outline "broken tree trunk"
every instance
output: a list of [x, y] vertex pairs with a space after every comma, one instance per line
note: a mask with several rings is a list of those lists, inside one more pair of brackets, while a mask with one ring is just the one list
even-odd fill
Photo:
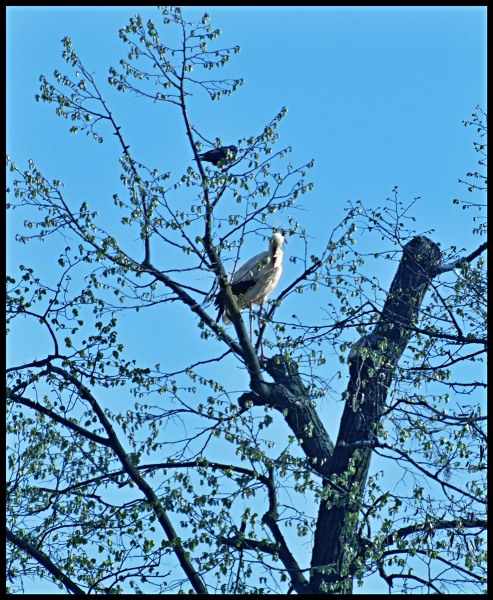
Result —
[[345, 406], [335, 448], [313, 406], [295, 365], [280, 355], [266, 360], [266, 370], [275, 381], [275, 385], [268, 385], [268, 394], [246, 393], [240, 399], [240, 405], [270, 405], [281, 411], [315, 470], [323, 477], [324, 497], [320, 504], [311, 563], [312, 569], [309, 587], [312, 593], [352, 593], [354, 562], [361, 552], [358, 531], [358, 519], [359, 503], [363, 496], [378, 426], [395, 370], [412, 334], [413, 325], [418, 321], [419, 311], [430, 282], [437, 273], [442, 253], [436, 244], [423, 235], [412, 239], [403, 249], [403, 255], [378, 322], [371, 333], [362, 337], [354, 346], [349, 356], [350, 379], [344, 396]]

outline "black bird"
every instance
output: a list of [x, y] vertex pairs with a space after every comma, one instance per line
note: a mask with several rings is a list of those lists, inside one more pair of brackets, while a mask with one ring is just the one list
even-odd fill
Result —
[[232, 145], [228, 146], [224, 146], [219, 148], [215, 148], [208, 151], [199, 155], [200, 160], [211, 163], [215, 166], [217, 166], [218, 162], [226, 158], [227, 158], [228, 150], [231, 154], [235, 155], [238, 151], [236, 146]]

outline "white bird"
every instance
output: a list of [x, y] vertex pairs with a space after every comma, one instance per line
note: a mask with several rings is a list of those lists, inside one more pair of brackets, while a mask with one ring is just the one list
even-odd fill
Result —
[[[240, 310], [250, 307], [255, 303], [262, 307], [267, 298], [277, 285], [282, 272], [282, 260], [283, 254], [281, 247], [285, 239], [280, 233], [274, 233], [270, 239], [268, 250], [256, 255], [239, 268], [233, 276], [231, 283], [231, 291], [237, 298], [237, 303]], [[216, 297], [215, 304], [219, 308], [216, 323], [222, 317], [224, 324], [232, 323], [225, 307], [223, 295], [220, 291]]]

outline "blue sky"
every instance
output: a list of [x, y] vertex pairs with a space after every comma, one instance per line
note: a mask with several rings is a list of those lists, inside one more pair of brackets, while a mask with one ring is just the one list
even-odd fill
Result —
[[[279, 127], [280, 144], [294, 147], [290, 159], [294, 166], [315, 159], [315, 168], [306, 173], [315, 190], [302, 198], [303, 210], [294, 213], [311, 236], [311, 252], [320, 252], [334, 227], [343, 219], [347, 199], [363, 201], [369, 208], [383, 204], [397, 184], [401, 202], [421, 197], [412, 210], [418, 233], [433, 230], [430, 237], [444, 248], [454, 244], [470, 253], [481, 241], [472, 235], [472, 215], [452, 203], [453, 198], [466, 198], [467, 190], [456, 181], [478, 165], [472, 143], [477, 139], [473, 128], [464, 128], [462, 120], [469, 119], [478, 103], [486, 109], [486, 7], [258, 8], [210, 7], [211, 23], [223, 31], [218, 47], [241, 46], [241, 51], [218, 76], [243, 77], [246, 83], [233, 96], [214, 103], [199, 94], [190, 99], [190, 119], [211, 141], [218, 135], [226, 145], [259, 132], [286, 105], [288, 114]], [[108, 70], [127, 52], [117, 33], [136, 13], [159, 24], [160, 13], [151, 7], [8, 7], [7, 12], [7, 153], [23, 169], [31, 157], [47, 178], [63, 180], [67, 196], [78, 206], [84, 200], [105, 219], [105, 227], [111, 230], [114, 213], [112, 195], [120, 191], [118, 158], [121, 152], [114, 137], [108, 134], [101, 146], [81, 134], [68, 134], [70, 123], [54, 116], [54, 107], [35, 102], [41, 73], [50, 79], [54, 70], [69, 71], [61, 56], [61, 39], [68, 35], [87, 69], [95, 76], [137, 160], [178, 177], [194, 162], [177, 109], [158, 106], [129, 94], [121, 95], [107, 85]], [[121, 335], [135, 357], [145, 363], [168, 362], [170, 369], [183, 367], [183, 358], [192, 344], [194, 357], [200, 359], [204, 343], [197, 340], [195, 323], [187, 324], [186, 309], [177, 306], [169, 319], [154, 309], [148, 329], [149, 337], [142, 343], [141, 326], [126, 317], [121, 320]], [[14, 272], [20, 263], [32, 264], [41, 275], [50, 273], [50, 243], [19, 246], [12, 239], [25, 215], [18, 214], [7, 225], [7, 266]], [[27, 325], [18, 340], [29, 340], [32, 356], [25, 356], [25, 345], [9, 342], [9, 359], [27, 361], [43, 351], [44, 343]], [[375, 265], [382, 287], [387, 287], [394, 274], [388, 262]], [[323, 302], [312, 299], [305, 315], [323, 319]], [[286, 260], [281, 289], [299, 274], [296, 267]], [[303, 246], [294, 239], [285, 249], [286, 256], [302, 255]], [[185, 19], [196, 20], [204, 13], [203, 7], [184, 8]], [[162, 340], [173, 340], [174, 352], [162, 356]], [[248, 243], [243, 259], [264, 249]], [[371, 249], [378, 241], [360, 238], [361, 249]], [[285, 224], [281, 215], [269, 223], [277, 227]]]

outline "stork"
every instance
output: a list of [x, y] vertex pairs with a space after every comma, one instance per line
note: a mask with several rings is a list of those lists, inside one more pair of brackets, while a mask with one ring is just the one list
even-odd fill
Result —
[[[261, 309], [267, 298], [276, 287], [282, 272], [282, 260], [283, 254], [281, 247], [285, 239], [280, 233], [274, 233], [270, 238], [268, 250], [255, 255], [239, 268], [233, 276], [231, 282], [232, 293], [237, 297], [237, 303], [240, 311], [255, 304], [259, 304]], [[217, 323], [221, 317], [225, 324], [232, 324], [225, 306], [223, 293], [219, 292], [216, 297], [215, 304], [218, 309]], [[252, 338], [251, 324], [250, 322], [250, 334]]]

